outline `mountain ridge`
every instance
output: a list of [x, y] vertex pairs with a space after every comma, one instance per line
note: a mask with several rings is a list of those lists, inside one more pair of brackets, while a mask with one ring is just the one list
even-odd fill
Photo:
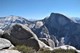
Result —
[[[51, 39], [55, 42], [56, 46], [65, 45], [63, 44], [67, 45], [71, 45], [77, 48], [78, 49], [80, 49], [80, 43], [79, 45], [80, 41], [79, 39], [80, 37], [80, 31], [79, 33], [80, 29], [80, 25], [78, 21], [77, 23], [75, 22], [71, 19], [66, 16], [59, 13], [51, 13], [50, 16], [41, 20], [31, 21], [27, 20], [24, 18], [15, 16], [9, 17], [3, 17], [5, 18], [1, 20], [0, 18], [0, 29], [4, 29], [4, 30], [9, 28], [12, 24], [17, 23], [19, 23], [25, 25], [31, 29], [38, 37], [38, 38], [42, 38]], [[75, 41], [74, 39], [75, 37]]]

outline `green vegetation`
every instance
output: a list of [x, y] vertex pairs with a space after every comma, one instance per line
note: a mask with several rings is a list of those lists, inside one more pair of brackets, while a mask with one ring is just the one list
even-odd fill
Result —
[[14, 48], [13, 49], [17, 50], [23, 53], [78, 53], [74, 50], [70, 50], [68, 49], [69, 50], [60, 49], [56, 49], [52, 51], [51, 51], [47, 49], [41, 49], [38, 51], [37, 51], [30, 47], [23, 45], [19, 45]]
[[53, 52], [48, 49], [41, 49], [36, 53], [51, 53]]
[[14, 48], [12, 48], [19, 51], [23, 53], [32, 53], [36, 52], [33, 48], [23, 45], [18, 45]]
[[62, 49], [56, 49], [52, 52], [59, 53], [78, 53], [74, 50], [70, 49], [66, 50]]
[[69, 50], [60, 49], [56, 49], [52, 51], [48, 50], [39, 50], [38, 53], [78, 53], [74, 50], [68, 49]]

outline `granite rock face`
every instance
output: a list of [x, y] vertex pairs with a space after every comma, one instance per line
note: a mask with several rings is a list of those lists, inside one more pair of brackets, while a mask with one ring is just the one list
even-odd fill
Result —
[[45, 38], [40, 38], [41, 42], [42, 41], [49, 46], [53, 48], [55, 47], [55, 42], [53, 40]]
[[37, 50], [39, 49], [39, 45], [38, 42], [33, 35], [34, 34], [30, 34], [32, 33], [28, 30], [31, 30], [27, 28], [26, 29], [21, 26], [23, 25], [21, 25], [15, 24], [17, 25], [13, 25], [11, 28], [4, 32], [4, 35], [3, 33], [2, 37], [7, 39], [11, 41], [13, 43], [11, 44], [18, 45], [24, 44], [31, 47], [32, 47]]
[[11, 50], [5, 49], [7, 50], [0, 50], [0, 53], [22, 53], [16, 50]]
[[69, 25], [72, 25], [70, 26], [69, 27], [69, 28], [73, 25], [70, 24], [74, 24], [73, 23], [70, 19], [65, 16], [61, 14], [55, 13], [51, 13], [51, 14], [48, 19], [47, 19], [43, 22], [45, 22], [45, 25], [48, 29], [51, 35], [54, 35], [52, 34], [56, 35], [57, 39], [58, 38], [65, 36], [65, 34], [67, 31], [65, 30], [68, 30], [68, 24]]
[[9, 40], [2, 38], [0, 38], [0, 49], [8, 49], [13, 46]]
[[44, 43], [40, 41], [36, 35], [27, 27], [24, 25], [20, 24], [16, 24], [12, 26], [12, 27], [5, 31], [3, 35], [2, 36], [2, 37], [7, 39], [11, 41], [13, 43], [11, 44], [17, 45], [22, 44], [23, 45], [24, 44], [28, 46], [32, 47], [37, 50], [39, 50], [39, 49], [44, 47], [45, 48], [49, 48], [51, 51], [52, 48], [48, 46]]
[[[45, 22], [45, 25], [48, 28], [50, 35], [53, 35], [54, 34], [54, 36], [56, 36], [56, 37], [59, 40], [59, 43], [62, 37], [64, 37], [64, 42], [65, 44], [71, 45], [77, 48], [77, 49], [80, 49], [80, 44], [79, 44], [80, 43], [80, 39], [79, 38], [80, 38], [80, 24], [79, 23], [76, 23], [74, 21], [63, 15], [58, 13], [53, 13], [49, 16], [50, 17], [43, 21]], [[52, 37], [52, 36], [51, 37]]]

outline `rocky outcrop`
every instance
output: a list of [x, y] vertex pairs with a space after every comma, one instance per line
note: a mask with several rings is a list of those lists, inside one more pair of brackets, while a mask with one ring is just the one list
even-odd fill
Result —
[[57, 49], [62, 49], [67, 50], [68, 49], [76, 51], [74, 52], [76, 53], [80, 53], [80, 50], [78, 50], [74, 47], [69, 45], [62, 45], [64, 46], [55, 47], [54, 50]]
[[[44, 32], [46, 34], [47, 31], [48, 33], [47, 27], [46, 29], [46, 25], [45, 27], [42, 21], [37, 21], [34, 23], [34, 27], [31, 28], [34, 33], [39, 37], [37, 38], [45, 38], [46, 36], [45, 34], [44, 36]], [[33, 25], [32, 23], [31, 26]], [[45, 31], [46, 31], [46, 32], [45, 32]]]
[[65, 50], [69, 49], [76, 50], [76, 48], [72, 46], [68, 45], [65, 45], [57, 47], [53, 48], [55, 49], [65, 49]]
[[0, 50], [3, 49], [8, 49], [12, 47], [13, 46], [9, 40], [2, 38], [0, 38]]
[[44, 47], [45, 48], [50, 48], [48, 49], [52, 50], [52, 48], [48, 46], [39, 40], [35, 34], [27, 27], [24, 25], [20, 24], [16, 24], [11, 27], [11, 28], [4, 32], [3, 36], [2, 37], [7, 39], [11, 41], [14, 45], [24, 44], [28, 46], [32, 47], [37, 50]]
[[49, 46], [53, 48], [55, 47], [55, 42], [53, 40], [45, 38], [39, 38], [39, 39]]
[[0, 50], [0, 53], [22, 53], [16, 50], [11, 50], [5, 49], [7, 50]]

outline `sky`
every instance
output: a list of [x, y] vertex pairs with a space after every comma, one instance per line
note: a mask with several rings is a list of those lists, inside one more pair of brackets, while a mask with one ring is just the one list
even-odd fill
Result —
[[53, 12], [54, 13], [60, 13], [65, 15], [69, 17], [80, 17], [80, 0], [0, 0], [0, 17], [2, 17], [12, 15], [19, 16], [23, 17], [27, 19], [42, 19], [48, 16]]

